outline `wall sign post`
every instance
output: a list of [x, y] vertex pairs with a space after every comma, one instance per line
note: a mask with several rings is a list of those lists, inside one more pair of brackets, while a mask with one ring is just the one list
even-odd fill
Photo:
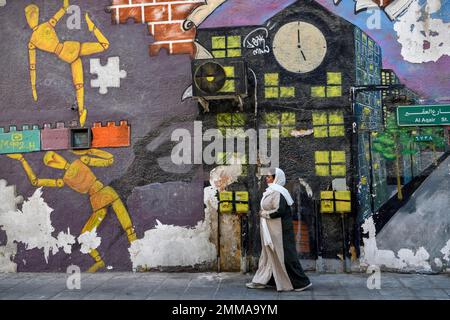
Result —
[[450, 125], [450, 105], [417, 105], [413, 106], [401, 106], [397, 107], [397, 120], [399, 126], [433, 126]]

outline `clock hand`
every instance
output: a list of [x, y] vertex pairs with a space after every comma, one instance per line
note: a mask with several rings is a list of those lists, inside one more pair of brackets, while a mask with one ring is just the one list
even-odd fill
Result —
[[306, 58], [302, 50], [301, 49], [301, 53], [304, 60], [306, 61]]
[[301, 48], [300, 35], [300, 29], [298, 29], [298, 34], [297, 32], [298, 38], [298, 48]]

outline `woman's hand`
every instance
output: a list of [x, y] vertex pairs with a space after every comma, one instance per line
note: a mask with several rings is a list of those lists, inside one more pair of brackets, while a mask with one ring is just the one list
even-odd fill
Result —
[[259, 215], [261, 218], [270, 219], [270, 215], [265, 211], [261, 211]]

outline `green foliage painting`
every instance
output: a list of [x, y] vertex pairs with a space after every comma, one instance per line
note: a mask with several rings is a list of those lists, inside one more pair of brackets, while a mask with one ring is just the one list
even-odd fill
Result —
[[414, 147], [414, 140], [411, 133], [411, 129], [399, 127], [394, 114], [390, 114], [387, 118], [385, 130], [377, 136], [373, 143], [373, 150], [383, 156], [386, 160], [395, 161], [395, 169], [397, 180], [397, 196], [399, 200], [403, 199], [401, 180], [400, 173], [399, 158], [403, 155], [409, 155], [416, 154], [417, 152]]

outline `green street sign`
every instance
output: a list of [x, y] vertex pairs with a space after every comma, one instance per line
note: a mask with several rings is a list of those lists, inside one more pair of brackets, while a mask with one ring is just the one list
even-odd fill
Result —
[[433, 137], [430, 135], [417, 135], [419, 136], [415, 136], [415, 141], [418, 142], [429, 142], [433, 141]]
[[399, 126], [433, 126], [450, 125], [450, 105], [416, 105], [412, 106], [401, 106], [397, 107], [397, 121]]

